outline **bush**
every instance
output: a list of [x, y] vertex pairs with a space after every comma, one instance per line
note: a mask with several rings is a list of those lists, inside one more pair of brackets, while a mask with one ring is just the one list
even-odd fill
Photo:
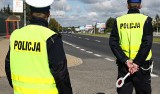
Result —
[[105, 31], [105, 33], [111, 32], [112, 30], [112, 28], [107, 28]]

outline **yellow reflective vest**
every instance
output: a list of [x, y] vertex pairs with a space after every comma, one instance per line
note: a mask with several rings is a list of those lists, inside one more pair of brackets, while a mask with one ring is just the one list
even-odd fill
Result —
[[15, 30], [11, 35], [10, 40], [10, 62], [11, 74], [12, 82], [14, 90], [14, 94], [58, 94], [58, 89], [57, 91], [56, 84], [54, 78], [51, 73], [49, 68], [46, 42], [48, 38], [55, 34], [56, 33], [47, 28], [42, 26], [34, 25], [29, 25], [20, 29]]
[[[144, 14], [140, 14], [136, 13], [138, 14], [127, 14], [117, 18], [117, 26], [120, 40], [119, 43], [123, 51], [126, 55], [127, 57], [128, 55], [129, 59], [133, 60], [136, 56], [140, 47], [142, 41], [143, 31], [144, 25], [146, 20], [148, 16], [142, 15]], [[148, 57], [147, 56], [146, 60], [150, 60], [152, 56], [152, 52], [150, 50]]]

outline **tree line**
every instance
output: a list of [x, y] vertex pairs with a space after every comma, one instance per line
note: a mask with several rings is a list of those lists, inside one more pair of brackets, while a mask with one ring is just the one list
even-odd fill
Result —
[[12, 14], [12, 10], [10, 8], [9, 3], [7, 7], [4, 6], [4, 7], [0, 9], [0, 13], [9, 14], [11, 15]]

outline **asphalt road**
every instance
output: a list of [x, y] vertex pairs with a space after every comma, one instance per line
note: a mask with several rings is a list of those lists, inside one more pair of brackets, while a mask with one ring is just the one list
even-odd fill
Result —
[[153, 72], [154, 72], [160, 75], [160, 50], [159, 52], [160, 47], [160, 43], [153, 43], [152, 48], [153, 55], [154, 65]]
[[[91, 51], [95, 53], [99, 53], [105, 57], [103, 58], [108, 58], [112, 60], [115, 60], [113, 53], [112, 53], [110, 48], [109, 45], [109, 40], [110, 39], [101, 37], [89, 36], [85, 35], [71, 34], [65, 34], [64, 33], [63, 38], [66, 42], [74, 43], [72, 44], [77, 44], [83, 48], [84, 49], [89, 49]], [[159, 65], [160, 59], [160, 53], [159, 49], [160, 47], [160, 43], [153, 43], [152, 49], [153, 53], [154, 65], [153, 73], [156, 74], [160, 75], [160, 63]]]
[[117, 72], [116, 71], [116, 67], [115, 63], [106, 60], [101, 57], [95, 56], [94, 53], [87, 53], [86, 50], [81, 47], [79, 48], [75, 48], [80, 46], [76, 45], [74, 48], [75, 45], [71, 45], [67, 43], [64, 43], [64, 48], [66, 53], [72, 55], [73, 55], [82, 59], [83, 61], [84, 62], [80, 65], [74, 67], [70, 67], [69, 70], [70, 76], [73, 92], [73, 94], [116, 94], [116, 90], [115, 85]]
[[[104, 38], [95, 37], [78, 35], [73, 35], [69, 34], [71, 35], [63, 35], [64, 48], [66, 53], [80, 58], [84, 61], [83, 62], [81, 65], [69, 68], [69, 71], [74, 94], [116, 94], [116, 89], [115, 85], [117, 74], [117, 66], [115, 63], [115, 59], [108, 45], [108, 39]], [[160, 77], [152, 77], [152, 90], [153, 90], [152, 94], [159, 94], [160, 90], [160, 84], [159, 86], [160, 81]]]

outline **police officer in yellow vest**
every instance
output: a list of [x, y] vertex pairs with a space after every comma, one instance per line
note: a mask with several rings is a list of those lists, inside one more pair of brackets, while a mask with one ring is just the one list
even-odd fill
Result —
[[127, 14], [116, 18], [110, 37], [109, 41], [110, 47], [117, 59], [118, 71], [118, 77], [116, 78], [124, 77], [129, 71], [131, 75], [126, 79], [124, 84], [121, 88], [117, 88], [117, 90], [118, 94], [132, 94], [133, 90], [133, 86], [135, 88], [136, 94], [151, 94], [151, 78], [150, 74], [152, 61], [151, 58], [152, 58], [151, 45], [152, 47], [153, 34], [152, 19], [146, 15], [140, 14], [139, 10], [141, 7], [141, 0], [127, 0], [128, 4], [128, 9], [129, 9]]
[[67, 63], [62, 41], [60, 35], [49, 29], [48, 28], [48, 23], [47, 21], [50, 14], [49, 10], [50, 6], [53, 2], [53, 0], [26, 0], [26, 3], [30, 6], [31, 14], [30, 12], [31, 16], [30, 24], [20, 29], [15, 30], [11, 35], [10, 40], [10, 48], [6, 58], [5, 68], [7, 77], [11, 86], [14, 90], [14, 94], [72, 94], [72, 88], [70, 83], [70, 79], [67, 67]]

